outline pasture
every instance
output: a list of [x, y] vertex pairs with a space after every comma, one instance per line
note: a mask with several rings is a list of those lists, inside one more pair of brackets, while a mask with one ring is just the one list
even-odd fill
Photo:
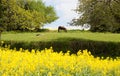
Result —
[[95, 33], [89, 32], [73, 31], [68, 31], [67, 33], [65, 32], [59, 32], [61, 33], [55, 32], [36, 32], [38, 33], [32, 32], [21, 33], [11, 32], [6, 32], [2, 33], [1, 40], [6, 41], [22, 41], [26, 42], [37, 41], [47, 42], [48, 41], [58, 41], [56, 40], [65, 41], [69, 41], [71, 39], [81, 39], [88, 40], [97, 41], [112, 42], [120, 42], [120, 34], [106, 33]]

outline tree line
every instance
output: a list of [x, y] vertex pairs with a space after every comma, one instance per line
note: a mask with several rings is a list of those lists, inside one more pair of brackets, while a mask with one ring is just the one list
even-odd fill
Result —
[[76, 10], [79, 15], [80, 15], [79, 18], [75, 19], [74, 18], [70, 24], [73, 25], [80, 25], [87, 24], [91, 25], [91, 29], [90, 30], [94, 32], [118, 32], [116, 33], [120, 32], [120, 0], [78, 0], [78, 6]]
[[43, 26], [44, 26], [44, 24], [50, 23], [56, 20], [57, 18], [58, 20], [58, 18], [54, 9], [52, 6], [46, 6], [45, 3], [44, 4], [42, 0], [0, 0], [0, 28], [1, 32], [3, 30], [7, 31], [16, 30], [24, 31], [29, 30], [36, 30]]

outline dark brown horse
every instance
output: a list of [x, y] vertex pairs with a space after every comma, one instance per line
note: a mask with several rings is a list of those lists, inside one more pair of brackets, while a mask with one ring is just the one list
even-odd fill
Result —
[[63, 31], [67, 32], [67, 29], [63, 26], [59, 26], [58, 28], [58, 32], [60, 32], [60, 30], [65, 30]]

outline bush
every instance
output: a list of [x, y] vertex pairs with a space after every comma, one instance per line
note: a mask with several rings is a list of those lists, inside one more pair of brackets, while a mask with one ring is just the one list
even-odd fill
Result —
[[[22, 42], [10, 41], [6, 41], [4, 45], [2, 46], [5, 46], [5, 44], [10, 45], [12, 49], [15, 48], [19, 50], [20, 48], [32, 50], [33, 49], [38, 49], [42, 50], [42, 49], [51, 47], [51, 45], [56, 52], [60, 52], [62, 50], [63, 52], [67, 52], [67, 50], [70, 50], [70, 53], [73, 54], [73, 53], [76, 54], [80, 48], [82, 50], [86, 49], [91, 50], [92, 55], [97, 56], [103, 57], [102, 56], [106, 57], [110, 56], [108, 57], [115, 57], [120, 56], [120, 43], [110, 42], [95, 41], [87, 40], [71, 39], [68, 40], [67, 38], [68, 41], [61, 39], [56, 41], [42, 42]], [[64, 40], [62, 41], [59, 40]]]
[[40, 32], [49, 32], [51, 30], [47, 29], [38, 29], [35, 31]]

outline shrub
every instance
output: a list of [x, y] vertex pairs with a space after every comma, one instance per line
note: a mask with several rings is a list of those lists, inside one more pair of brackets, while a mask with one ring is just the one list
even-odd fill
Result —
[[[5, 48], [5, 45], [10, 45], [10, 47], [11, 49], [16, 48], [18, 51], [20, 48], [32, 50], [33, 49], [38, 49], [42, 50], [42, 49], [51, 47], [52, 46], [56, 52], [60, 52], [62, 50], [64, 53], [68, 51], [65, 50], [70, 50], [71, 52], [69, 53], [74, 54], [76, 54], [80, 48], [82, 50], [86, 49], [91, 50], [92, 55], [102, 57], [102, 56], [106, 57], [110, 56], [108, 57], [112, 57], [114, 58], [118, 56], [120, 56], [120, 43], [114, 42], [106, 42], [98, 41], [84, 40], [74, 39], [70, 39], [68, 40], [67, 38], [68, 41], [61, 39], [60, 40], [52, 41], [45, 42], [37, 41], [30, 42], [26, 42], [22, 41], [24, 42], [12, 41], [5, 41], [5, 44], [3, 45]], [[59, 41], [62, 40], [64, 41]]]

